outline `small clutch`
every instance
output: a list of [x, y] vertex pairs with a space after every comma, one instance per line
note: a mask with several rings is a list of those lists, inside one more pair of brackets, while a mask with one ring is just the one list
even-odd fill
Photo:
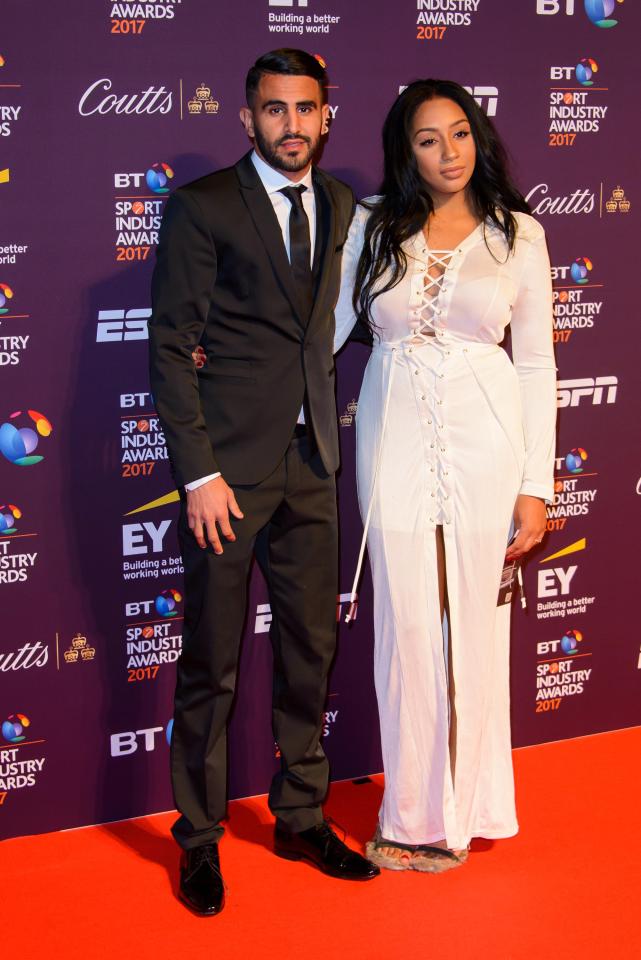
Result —
[[510, 604], [517, 590], [520, 594], [521, 607], [525, 609], [527, 605], [523, 584], [523, 580], [521, 566], [521, 561], [516, 559], [512, 560], [505, 559], [504, 564], [502, 569], [497, 602], [497, 606]]

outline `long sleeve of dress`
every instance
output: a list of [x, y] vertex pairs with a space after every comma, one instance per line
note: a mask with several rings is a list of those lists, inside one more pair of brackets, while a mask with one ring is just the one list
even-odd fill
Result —
[[520, 493], [542, 498], [551, 502], [554, 495], [553, 487], [556, 411], [556, 371], [553, 349], [552, 294], [550, 264], [543, 228], [531, 220], [533, 235], [523, 270], [511, 321], [513, 362], [519, 378], [526, 452], [524, 475]]
[[363, 244], [364, 233], [368, 212], [362, 205], [357, 204], [343, 250], [342, 261], [341, 284], [339, 296], [335, 310], [336, 327], [334, 341], [334, 353], [338, 352], [345, 343], [356, 324], [356, 317], [353, 306], [352, 299], [357, 266]]

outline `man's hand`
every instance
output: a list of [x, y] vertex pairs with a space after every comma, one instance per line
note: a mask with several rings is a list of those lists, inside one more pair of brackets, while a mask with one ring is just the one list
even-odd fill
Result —
[[522, 494], [517, 497], [514, 513], [515, 526], [518, 532], [516, 537], [509, 546], [506, 553], [506, 560], [514, 560], [521, 557], [535, 545], [541, 542], [546, 529], [547, 518], [545, 501], [540, 498]]
[[245, 516], [238, 506], [234, 493], [222, 477], [217, 477], [191, 491], [186, 491], [188, 525], [201, 548], [205, 549], [209, 542], [216, 554], [223, 554], [223, 549], [216, 525], [220, 527], [220, 532], [228, 541], [233, 542], [236, 538], [230, 524], [229, 513], [239, 520]]

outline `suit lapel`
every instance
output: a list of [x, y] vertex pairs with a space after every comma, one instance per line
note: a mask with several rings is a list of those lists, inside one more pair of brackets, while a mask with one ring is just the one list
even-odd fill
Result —
[[280, 227], [270, 199], [264, 188], [248, 152], [235, 166], [242, 195], [250, 215], [259, 234], [279, 282], [296, 315], [296, 318], [301, 326], [306, 326], [306, 319], [303, 315], [296, 286], [286, 252]]
[[319, 314], [323, 313], [323, 305], [325, 294], [331, 271], [333, 255], [336, 245], [337, 222], [336, 209], [337, 202], [332, 193], [331, 187], [321, 173], [314, 168], [313, 177], [316, 196], [317, 210], [320, 210], [320, 217], [317, 213], [317, 231], [314, 260], [315, 274], [315, 297], [309, 324], [311, 326]]

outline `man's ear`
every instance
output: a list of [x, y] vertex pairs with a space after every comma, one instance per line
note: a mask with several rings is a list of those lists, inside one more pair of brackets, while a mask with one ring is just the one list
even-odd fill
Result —
[[322, 122], [321, 127], [321, 134], [324, 135], [328, 133], [329, 129], [330, 115], [329, 106], [328, 104], [324, 104], [321, 109]]
[[247, 106], [243, 106], [239, 111], [240, 120], [248, 136], [253, 139], [254, 137], [254, 124], [252, 110]]

